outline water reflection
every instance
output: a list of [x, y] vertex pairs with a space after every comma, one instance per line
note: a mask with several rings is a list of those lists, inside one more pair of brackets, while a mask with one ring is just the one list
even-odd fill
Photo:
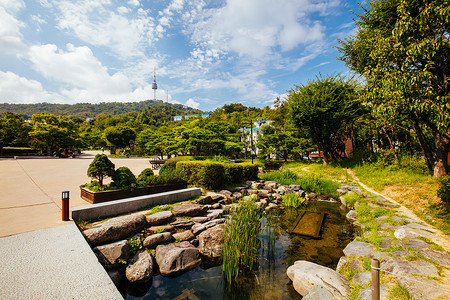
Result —
[[[269, 215], [264, 216], [261, 220], [261, 224], [259, 260], [253, 271], [242, 272], [236, 282], [230, 285], [226, 283], [220, 266], [215, 262], [204, 263], [200, 266], [175, 278], [166, 278], [159, 275], [154, 277], [150, 288], [143, 294], [141, 288], [139, 293], [131, 291], [128, 286], [126, 299], [279, 299], [301, 299], [300, 295], [293, 289], [292, 284], [286, 274], [286, 269], [297, 260], [308, 260], [328, 267], [335, 268], [339, 259], [343, 255], [342, 250], [353, 238], [355, 229], [345, 220], [345, 212], [340, 210], [338, 204], [325, 202], [316, 202], [303, 209], [287, 209], [283, 211], [276, 211]], [[297, 217], [303, 210], [327, 212], [321, 232], [321, 239], [316, 239], [287, 232]], [[194, 296], [184, 297], [184, 295], [193, 295]]]

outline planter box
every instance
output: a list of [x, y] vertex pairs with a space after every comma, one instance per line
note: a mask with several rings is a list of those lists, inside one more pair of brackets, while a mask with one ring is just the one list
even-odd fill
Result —
[[81, 198], [93, 204], [134, 197], [153, 194], [172, 191], [187, 188], [187, 183], [177, 183], [175, 184], [170, 184], [140, 187], [133, 189], [111, 190], [95, 192], [92, 191], [83, 187], [80, 187], [81, 193]]

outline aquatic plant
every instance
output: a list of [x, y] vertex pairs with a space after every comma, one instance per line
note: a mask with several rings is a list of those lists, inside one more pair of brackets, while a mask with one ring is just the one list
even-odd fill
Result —
[[304, 203], [304, 201], [306, 200], [296, 193], [289, 193], [282, 196], [282, 200], [284, 201], [284, 205], [287, 206], [297, 208]]

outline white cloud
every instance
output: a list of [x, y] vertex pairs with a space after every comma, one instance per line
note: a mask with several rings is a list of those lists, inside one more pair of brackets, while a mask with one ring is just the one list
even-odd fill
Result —
[[14, 15], [26, 6], [23, 1], [8, 1], [2, 0], [0, 3], [0, 53], [15, 54], [25, 51], [26, 47], [22, 41], [23, 37], [20, 31], [20, 28], [25, 27], [24, 23], [18, 20]]
[[127, 3], [127, 4], [135, 6], [139, 6], [140, 4], [141, 3], [137, 0], [129, 0]]
[[[153, 40], [156, 38], [153, 34], [154, 28], [154, 22], [148, 11], [140, 8], [131, 15], [124, 16], [125, 9], [119, 7], [119, 13], [115, 13], [112, 5], [109, 0], [86, 0], [81, 3], [63, 0], [54, 4], [59, 11], [60, 15], [57, 20], [59, 29], [67, 30], [81, 40], [92, 45], [99, 46], [104, 46], [110, 48], [111, 52], [120, 58], [125, 59], [132, 57], [144, 56], [144, 52], [145, 48], [151, 45]], [[139, 5], [139, 2], [133, 0], [132, 5]]]
[[22, 77], [14, 73], [10, 72], [4, 72], [0, 71], [0, 102], [17, 103], [23, 103], [48, 102], [59, 102], [63, 100], [61, 96], [54, 94], [45, 91], [40, 82]]
[[185, 105], [196, 109], [199, 107], [200, 103], [196, 101], [192, 98], [188, 99]]

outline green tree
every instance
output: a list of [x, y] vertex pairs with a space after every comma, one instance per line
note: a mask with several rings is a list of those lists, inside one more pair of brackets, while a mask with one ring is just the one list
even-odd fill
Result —
[[[357, 30], [354, 35], [340, 42], [339, 50], [343, 53], [341, 58], [351, 69], [364, 76], [367, 83], [366, 92], [367, 98], [376, 108], [385, 107], [384, 113], [391, 115], [403, 115], [414, 130], [430, 171], [437, 177], [447, 174], [447, 159], [450, 143], [450, 109], [449, 96], [450, 66], [449, 62], [450, 52], [449, 34], [450, 24], [450, 0], [372, 0], [356, 17]], [[433, 143], [429, 143], [425, 132], [429, 130], [432, 134]]]
[[355, 90], [356, 86], [353, 81], [344, 79], [340, 76], [329, 76], [327, 77], [317, 77], [316, 80], [310, 81], [305, 85], [296, 86], [296, 88], [289, 91], [288, 99], [290, 107], [292, 120], [297, 127], [305, 131], [312, 141], [317, 147], [319, 151], [323, 151], [324, 157], [324, 165], [328, 164], [329, 158], [339, 156], [343, 146], [343, 138], [346, 133], [347, 126], [351, 124], [358, 116], [362, 114], [362, 108]]
[[125, 148], [130, 145], [131, 142], [135, 140], [136, 136], [136, 134], [133, 129], [130, 128], [122, 125], [118, 125], [116, 126], [105, 128], [104, 135], [107, 141], [117, 147], [121, 148]]
[[115, 167], [114, 163], [111, 162], [105, 154], [97, 154], [92, 162], [91, 162], [87, 171], [87, 175], [92, 178], [96, 179], [99, 181], [100, 187], [103, 187], [103, 181], [104, 177], [110, 177], [114, 175], [115, 171]]
[[28, 133], [31, 129], [29, 124], [25, 122], [20, 114], [18, 114], [6, 111], [2, 113], [2, 117], [0, 117], [0, 154], [4, 146], [19, 145], [24, 146], [28, 142], [27, 137]]

